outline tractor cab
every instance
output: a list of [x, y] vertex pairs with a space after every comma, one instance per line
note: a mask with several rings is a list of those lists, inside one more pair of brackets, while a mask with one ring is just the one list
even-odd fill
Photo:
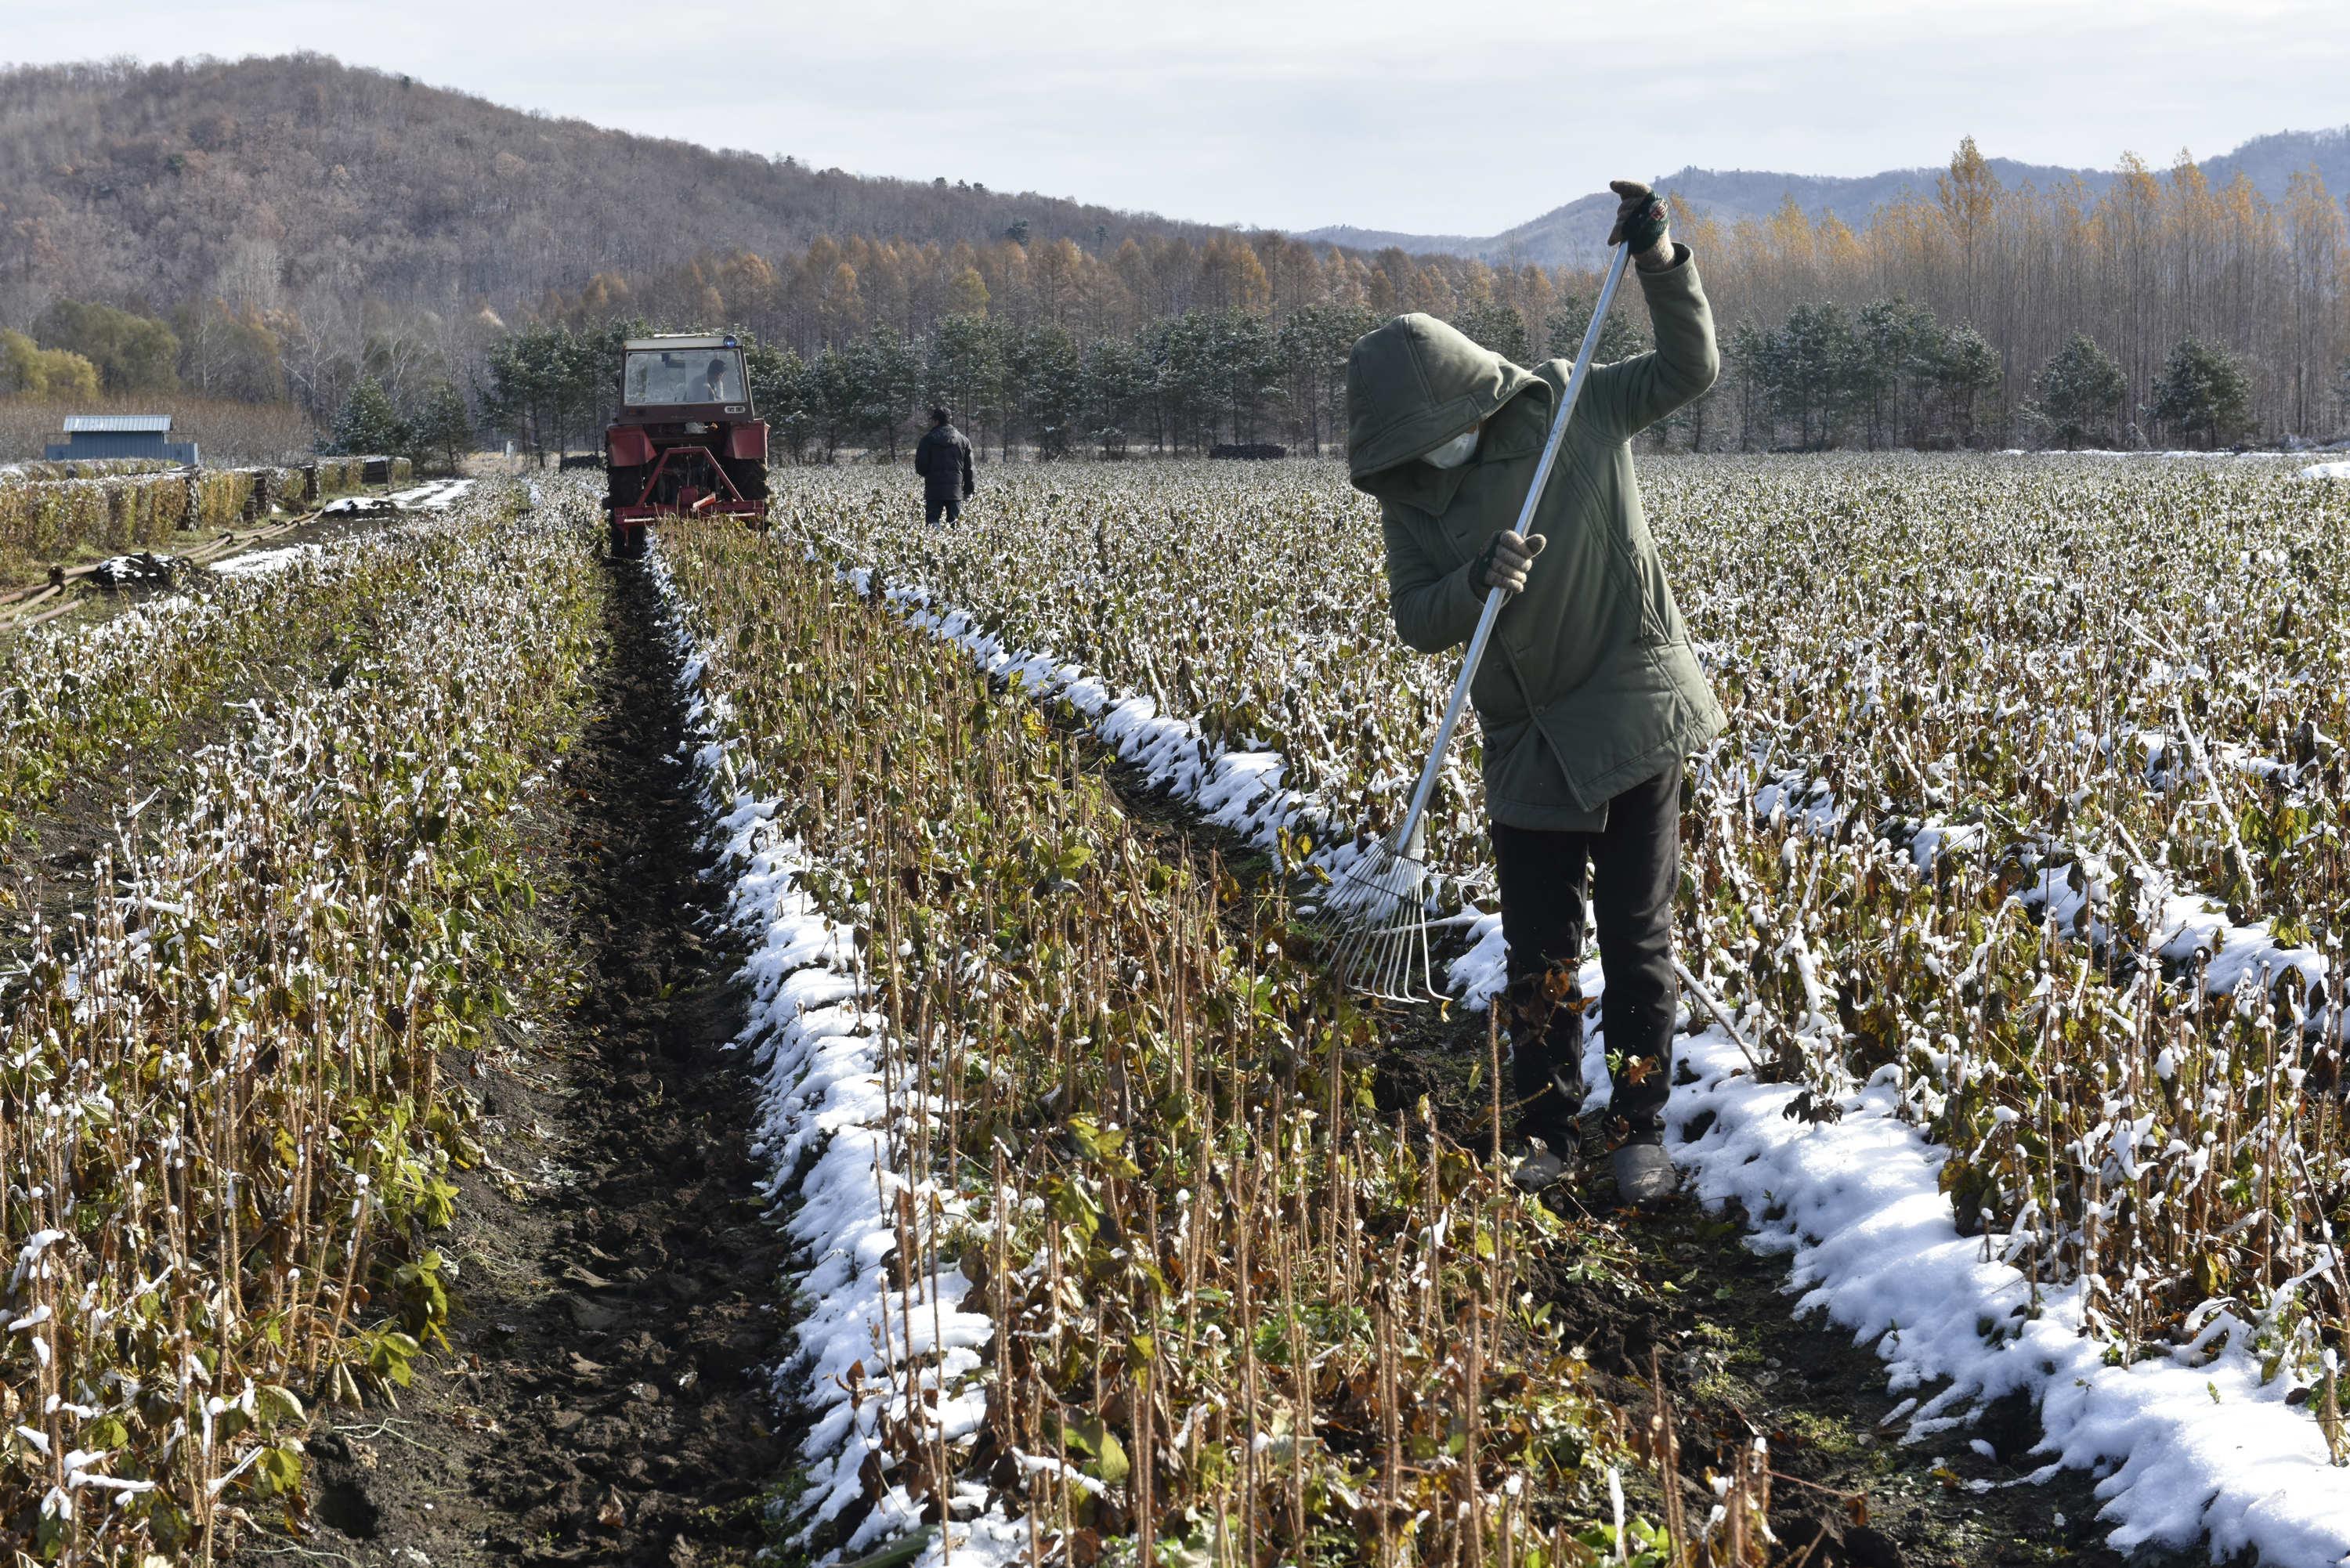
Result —
[[757, 416], [749, 389], [742, 348], [732, 335], [667, 335], [625, 341], [621, 350], [619, 409], [607, 431], [608, 512], [614, 554], [641, 554], [645, 527], [657, 518], [728, 515], [763, 524], [767, 513], [766, 426]]

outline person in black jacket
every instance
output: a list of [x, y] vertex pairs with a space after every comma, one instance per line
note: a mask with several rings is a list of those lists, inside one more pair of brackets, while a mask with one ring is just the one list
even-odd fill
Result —
[[972, 495], [975, 490], [971, 443], [951, 424], [945, 409], [935, 407], [930, 410], [931, 428], [922, 436], [914, 452], [914, 471], [923, 479], [926, 521], [935, 527], [942, 514], [949, 523], [959, 522], [962, 501]]

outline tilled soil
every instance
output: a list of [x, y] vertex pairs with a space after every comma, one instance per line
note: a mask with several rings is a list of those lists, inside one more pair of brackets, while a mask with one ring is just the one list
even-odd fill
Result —
[[745, 1154], [745, 1081], [724, 1048], [742, 1023], [730, 944], [713, 936], [691, 784], [676, 752], [681, 734], [672, 657], [653, 633], [650, 587], [634, 564], [615, 566], [603, 685], [588, 739], [559, 774], [562, 805], [536, 826], [546, 866], [538, 913], [575, 972], [546, 989], [571, 999], [507, 1030], [504, 1048], [446, 1065], [473, 1078], [492, 1163], [464, 1179], [457, 1228], [440, 1245], [460, 1266], [451, 1344], [392, 1404], [332, 1410], [313, 1436], [309, 1531], [249, 1542], [248, 1560], [293, 1556], [405, 1568], [494, 1563], [716, 1564], [746, 1562], [765, 1539], [765, 1498], [790, 1464], [763, 1369], [778, 1357], [783, 1241], [764, 1216], [756, 1168]]

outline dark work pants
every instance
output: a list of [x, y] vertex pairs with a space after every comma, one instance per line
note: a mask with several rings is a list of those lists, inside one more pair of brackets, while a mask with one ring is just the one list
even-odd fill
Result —
[[1610, 799], [1606, 827], [1596, 833], [1541, 831], [1491, 825], [1510, 979], [1505, 1016], [1512, 1034], [1512, 1085], [1519, 1105], [1519, 1133], [1542, 1137], [1555, 1149], [1570, 1147], [1582, 1049], [1584, 1000], [1577, 981], [1585, 941], [1586, 875], [1605, 978], [1604, 1030], [1614, 1080], [1607, 1127], [1610, 1146], [1660, 1139], [1678, 1002], [1672, 952], [1674, 906], [1679, 879], [1680, 763]]
[[959, 497], [951, 494], [942, 496], [926, 495], [925, 503], [926, 522], [929, 526], [938, 526], [942, 513], [949, 523], [959, 523], [962, 503]]

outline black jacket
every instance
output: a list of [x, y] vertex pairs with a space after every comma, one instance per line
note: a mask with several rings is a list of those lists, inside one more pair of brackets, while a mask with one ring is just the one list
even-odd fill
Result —
[[974, 491], [972, 449], [967, 439], [950, 423], [937, 426], [923, 434], [914, 452], [914, 471], [924, 479], [925, 501], [941, 501], [970, 496]]

